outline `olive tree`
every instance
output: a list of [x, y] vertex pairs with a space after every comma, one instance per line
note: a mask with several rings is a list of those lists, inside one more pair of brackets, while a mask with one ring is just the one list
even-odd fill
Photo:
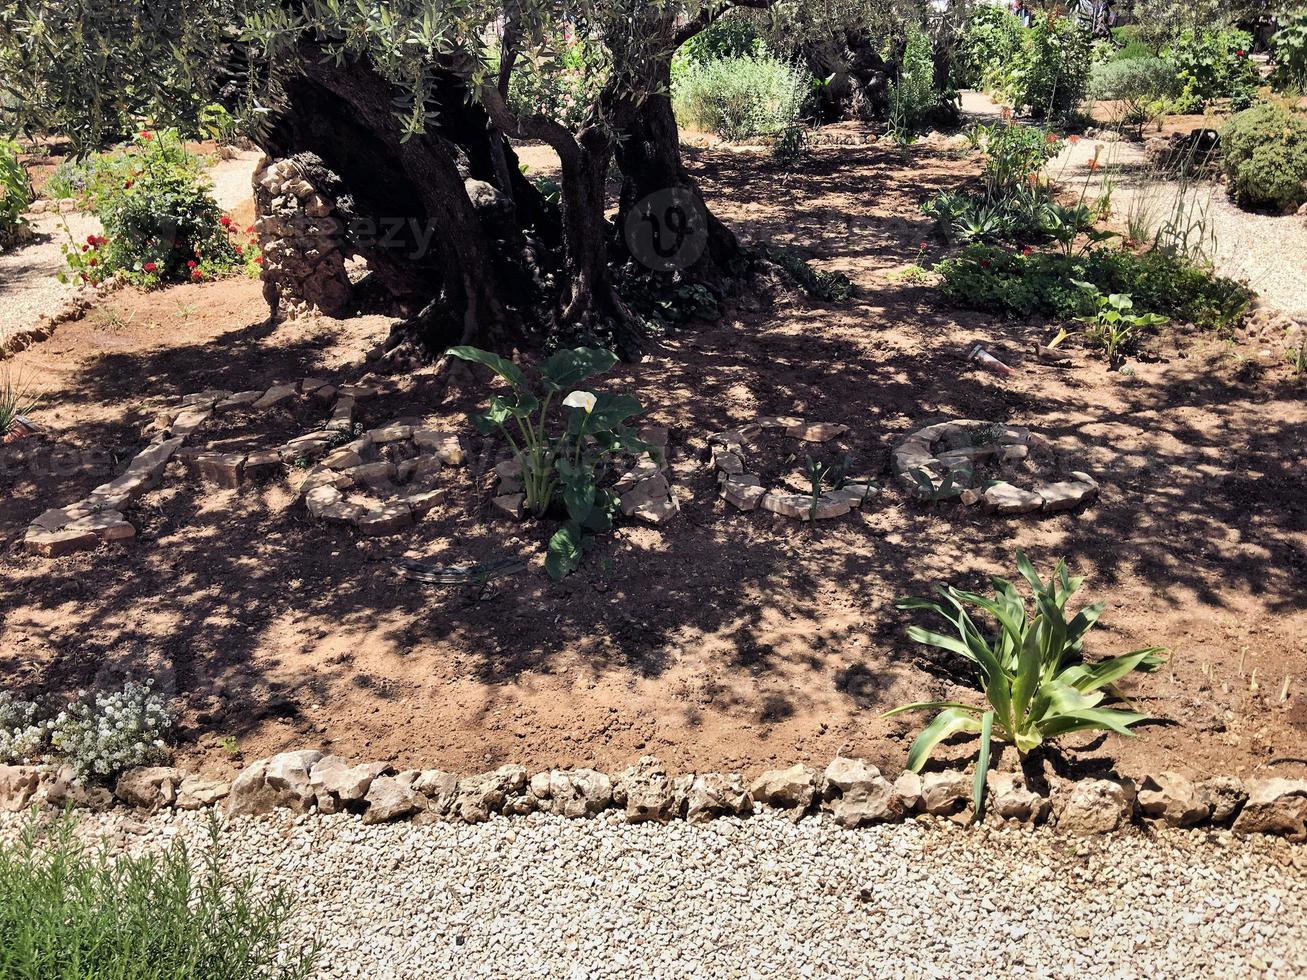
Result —
[[[252, 139], [273, 158], [312, 153], [338, 181], [357, 229], [385, 222], [405, 231], [383, 238], [350, 232], [346, 248], [361, 256], [433, 346], [472, 342], [498, 347], [540, 340], [552, 331], [631, 344], [640, 328], [614, 287], [613, 264], [636, 258], [660, 274], [725, 292], [740, 263], [741, 245], [711, 214], [683, 165], [668, 93], [671, 58], [679, 46], [735, 6], [767, 7], [773, 0], [390, 0], [280, 0], [62, 2], [58, 0], [0, 1], [0, 58], [9, 127], [66, 136], [82, 152], [113, 140], [138, 118], [191, 128], [202, 106], [217, 101], [247, 119]], [[515, 77], [549, 70], [561, 28], [579, 35], [596, 53], [595, 84], [579, 121], [557, 119], [546, 106], [515, 106], [509, 95]], [[561, 163], [561, 200], [550, 201], [521, 171], [511, 140], [540, 140], [556, 151]], [[606, 181], [614, 160], [623, 179], [617, 221], [606, 220]]]

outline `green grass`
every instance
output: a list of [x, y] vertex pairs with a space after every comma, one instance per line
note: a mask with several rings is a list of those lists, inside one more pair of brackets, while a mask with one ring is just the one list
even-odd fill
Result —
[[203, 854], [191, 855], [181, 843], [149, 857], [110, 859], [104, 852], [91, 850], [76, 839], [72, 817], [44, 830], [35, 816], [24, 828], [18, 844], [0, 847], [0, 980], [286, 980], [308, 977], [316, 951], [284, 946], [284, 929], [292, 908], [284, 891], [257, 892], [251, 880], [235, 880], [221, 868], [217, 825], [212, 823], [210, 844]]

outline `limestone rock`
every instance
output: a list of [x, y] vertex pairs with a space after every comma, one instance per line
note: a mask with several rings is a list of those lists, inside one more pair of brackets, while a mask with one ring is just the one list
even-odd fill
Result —
[[1248, 795], [1241, 781], [1233, 777], [1214, 777], [1197, 783], [1198, 790], [1211, 809], [1210, 819], [1215, 824], [1224, 826], [1229, 824], [1247, 800]]
[[420, 808], [421, 801], [418, 794], [408, 785], [393, 776], [378, 776], [371, 780], [365, 799], [366, 807], [361, 821], [365, 824], [376, 824], [388, 822], [412, 814]]
[[170, 767], [140, 767], [126, 771], [119, 777], [115, 789], [116, 797], [130, 806], [151, 810], [172, 805], [177, 800], [178, 790], [186, 775], [182, 770]]
[[1057, 512], [1071, 510], [1098, 497], [1098, 486], [1077, 480], [1052, 483], [1040, 483], [1035, 488], [1035, 492], [1043, 501], [1043, 509], [1048, 512]]
[[895, 781], [893, 785], [893, 793], [897, 800], [896, 804], [902, 811], [905, 816], [919, 810], [923, 803], [923, 783], [920, 775], [909, 770], [902, 773]]
[[1089, 779], [1075, 782], [1055, 794], [1058, 829], [1077, 834], [1088, 835], [1112, 832], [1129, 824], [1133, 815], [1136, 799], [1136, 786], [1129, 780]]
[[1207, 820], [1211, 814], [1211, 804], [1189, 779], [1172, 772], [1164, 772], [1153, 776], [1146, 776], [1139, 787], [1137, 796], [1138, 808], [1144, 816], [1163, 821], [1173, 826], [1182, 827], [1195, 826]]
[[932, 772], [922, 775], [922, 806], [925, 812], [937, 816], [951, 816], [958, 815], [969, 806], [973, 794], [972, 779], [965, 773], [953, 770], [947, 770], [942, 772]]
[[1040, 509], [1044, 502], [1039, 494], [1024, 490], [1006, 482], [998, 482], [986, 489], [981, 498], [981, 503], [987, 511], [1003, 515], [1013, 515], [1029, 513]]
[[616, 775], [613, 784], [613, 799], [616, 806], [624, 807], [628, 823], [638, 823], [650, 821], [666, 822], [678, 815], [680, 809], [678, 795], [660, 762], [655, 757], [647, 756], [641, 758], [638, 764], [627, 769]]
[[459, 780], [457, 795], [453, 805], [453, 814], [465, 822], [471, 823], [484, 822], [493, 813], [501, 812], [510, 798], [524, 793], [527, 783], [527, 775], [524, 767], [516, 765], [505, 765], [494, 771]]
[[492, 501], [492, 505], [497, 511], [513, 520], [518, 521], [522, 520], [524, 516], [525, 494], [519, 493], [496, 496]]
[[747, 483], [737, 478], [729, 478], [721, 484], [721, 494], [729, 504], [743, 511], [750, 512], [758, 508], [767, 491], [759, 485]]
[[448, 813], [457, 796], [459, 780], [456, 774], [438, 770], [426, 770], [419, 773], [412, 783], [411, 788], [425, 798], [427, 810], [440, 815]]
[[325, 812], [336, 812], [340, 804], [359, 802], [365, 798], [374, 780], [385, 773], [389, 767], [384, 763], [372, 763], [352, 766], [341, 757], [332, 755], [321, 758], [312, 767], [309, 786], [315, 798], [319, 810]]
[[715, 816], [747, 814], [750, 810], [751, 798], [740, 774], [709, 773], [697, 775], [692, 782], [687, 793], [686, 819], [691, 822], [706, 822]]
[[549, 775], [548, 797], [551, 803], [550, 812], [570, 818], [592, 817], [606, 809], [612, 803], [612, 782], [608, 775], [591, 769], [553, 770]]
[[1032, 826], [1047, 818], [1051, 805], [1049, 799], [1029, 788], [1022, 773], [997, 772], [991, 770], [986, 777], [989, 795], [987, 809], [990, 816], [998, 820], [1011, 821], [1027, 826]]
[[230, 792], [230, 786], [226, 781], [210, 779], [198, 776], [188, 776], [182, 780], [178, 790], [175, 806], [182, 810], [196, 810], [216, 804], [228, 796]]
[[903, 812], [895, 797], [893, 786], [882, 776], [877, 768], [860, 759], [837, 757], [828, 766], [823, 775], [823, 804], [840, 826], [851, 828], [878, 821], [890, 821], [902, 818]]
[[1282, 836], [1293, 842], [1307, 842], [1307, 780], [1294, 780], [1283, 778], [1251, 779], [1247, 785], [1248, 798], [1233, 825], [1234, 832], [1245, 834], [1261, 833]]
[[828, 422], [810, 424], [800, 423], [787, 427], [785, 435], [810, 442], [821, 443], [826, 443], [849, 431], [847, 426]]
[[801, 763], [787, 769], [767, 771], [752, 782], [750, 789], [753, 799], [766, 805], [781, 808], [797, 808], [805, 810], [811, 805], [816, 793], [817, 770]]
[[38, 768], [31, 766], [0, 765], [0, 812], [20, 812], [26, 809], [37, 791], [40, 781], [40, 774]]

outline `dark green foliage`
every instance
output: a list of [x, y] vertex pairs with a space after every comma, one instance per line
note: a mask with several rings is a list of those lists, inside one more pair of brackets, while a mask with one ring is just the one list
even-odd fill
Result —
[[1221, 132], [1225, 170], [1231, 195], [1239, 206], [1247, 209], [1283, 212], [1294, 210], [1307, 200], [1307, 118], [1284, 101], [1269, 99], [1260, 102], [1229, 120]]
[[111, 863], [104, 855], [90, 852], [76, 840], [70, 818], [44, 839], [34, 818], [14, 847], [0, 847], [0, 976], [8, 980], [294, 980], [310, 975], [315, 954], [287, 947], [284, 930], [291, 911], [289, 896], [279, 888], [261, 896], [251, 881], [234, 879], [221, 868], [217, 826], [198, 869], [193, 869], [186, 849], [180, 843], [159, 854], [136, 858], [121, 856]]
[[1230, 99], [1234, 109], [1244, 109], [1253, 102], [1261, 78], [1250, 57], [1252, 38], [1246, 32], [1234, 29], [1206, 29], [1196, 31], [1188, 30], [1181, 33], [1166, 53], [1167, 60], [1175, 65], [1178, 91], [1188, 90], [1201, 105], [1220, 99]]
[[1140, 312], [1157, 314], [1210, 329], [1229, 329], [1246, 315], [1253, 293], [1245, 286], [1188, 264], [1181, 258], [1156, 250], [1140, 255], [1121, 249], [1100, 249], [1081, 256], [1035, 253], [1027, 256], [988, 246], [971, 246], [958, 258], [937, 263], [934, 270], [943, 276], [941, 289], [952, 302], [964, 307], [1015, 317], [1039, 315], [1055, 319], [1068, 319], [1093, 313], [1092, 294], [1075, 284], [1077, 280], [1093, 284], [1102, 294], [1129, 294]]
[[766, 257], [780, 267], [802, 288], [811, 295], [826, 302], [842, 302], [853, 296], [855, 288], [851, 280], [843, 274], [818, 270], [788, 250], [772, 245], [765, 245], [763, 250]]

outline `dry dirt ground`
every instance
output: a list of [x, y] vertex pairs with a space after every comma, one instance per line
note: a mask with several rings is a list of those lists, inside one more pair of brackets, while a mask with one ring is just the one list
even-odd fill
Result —
[[[1280, 359], [1239, 340], [1172, 331], [1158, 345], [1164, 356], [1121, 376], [1087, 355], [1070, 371], [1041, 366], [1027, 353], [1049, 324], [1003, 322], [945, 307], [931, 288], [894, 278], [929, 233], [918, 203], [975, 177], [976, 161], [925, 145], [904, 160], [876, 147], [822, 148], [794, 175], [756, 154], [702, 148], [687, 151], [712, 204], [749, 239], [772, 239], [856, 280], [861, 295], [839, 306], [798, 298], [744, 301], [724, 321], [670, 334], [605, 383], [640, 395], [650, 422], [667, 425], [682, 515], [660, 529], [630, 524], [601, 539], [581, 573], [555, 585], [540, 567], [549, 526], [510, 524], [492, 514], [490, 468], [503, 448], [477, 436], [464, 417], [486, 394], [467, 372], [438, 383], [424, 372], [399, 379], [363, 412], [366, 425], [424, 414], [463, 434], [472, 465], [449, 475], [450, 501], [407, 534], [378, 541], [314, 523], [292, 501], [287, 478], [235, 492], [194, 485], [176, 469], [130, 513], [140, 538], [60, 561], [27, 556], [17, 545], [28, 522], [45, 508], [77, 500], [143, 445], [142, 426], [170, 399], [211, 386], [239, 391], [312, 374], [343, 382], [360, 376], [361, 353], [389, 330], [382, 317], [269, 326], [257, 283], [238, 280], [116, 296], [16, 360], [44, 392], [49, 439], [5, 451], [0, 503], [0, 677], [23, 694], [66, 693], [128, 674], [153, 676], [178, 699], [182, 762], [229, 774], [245, 759], [292, 747], [326, 747], [351, 757], [468, 771], [511, 760], [535, 767], [621, 764], [647, 753], [683, 769], [748, 771], [851, 752], [897, 772], [921, 718], [880, 719], [881, 712], [911, 699], [973, 697], [965, 670], [904, 637], [912, 617], [892, 604], [942, 581], [980, 589], [1024, 547], [1045, 570], [1060, 555], [1089, 580], [1082, 597], [1109, 605], [1089, 652], [1098, 657], [1157, 643], [1173, 650], [1169, 666], [1128, 686], [1141, 709], [1158, 717], [1135, 738], [1067, 738], [1057, 766], [1093, 771], [1302, 775], [1307, 772], [1307, 418], [1303, 386]], [[885, 471], [891, 447], [921, 425], [961, 417], [1030, 425], [1102, 482], [1102, 499], [1081, 512], [1011, 519], [911, 502]], [[838, 447], [886, 490], [861, 512], [808, 529], [788, 520], [728, 510], [703, 459], [708, 434], [764, 414], [793, 414], [852, 427]], [[529, 569], [477, 588], [427, 586], [395, 576], [390, 558], [406, 554], [439, 563], [528, 557]], [[963, 355], [978, 340], [1021, 369], [1006, 381], [973, 370]], [[973, 744], [948, 749], [966, 759]]]

